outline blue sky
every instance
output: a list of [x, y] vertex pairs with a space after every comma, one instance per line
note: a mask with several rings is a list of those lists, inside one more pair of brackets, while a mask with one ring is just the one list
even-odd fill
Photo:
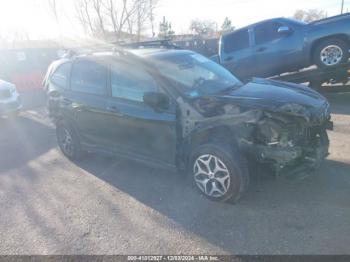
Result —
[[[310, 9], [317, 8], [325, 10], [329, 16], [340, 13], [340, 8], [341, 0], [160, 0], [159, 6], [156, 12], [156, 27], [164, 15], [171, 22], [176, 33], [187, 33], [189, 25], [191, 20], [196, 18], [203, 19], [208, 19], [216, 21], [220, 27], [225, 17], [229, 17], [232, 21], [233, 25], [237, 28], [264, 19], [283, 16], [288, 17], [292, 16], [296, 9]], [[52, 38], [62, 35], [74, 37], [76, 35], [81, 35], [82, 31], [75, 17], [73, 6], [73, 0], [59, 0], [63, 13], [61, 17], [61, 26], [57, 25], [52, 17], [47, 8], [47, 0], [0, 0], [0, 36], [5, 37], [16, 31], [17, 32], [27, 32], [32, 39], [41, 38]], [[350, 0], [345, 0], [345, 11], [350, 8]]]

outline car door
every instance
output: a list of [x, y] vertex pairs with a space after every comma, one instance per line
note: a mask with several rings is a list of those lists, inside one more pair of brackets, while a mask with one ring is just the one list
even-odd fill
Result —
[[259, 24], [254, 27], [254, 51], [256, 59], [256, 75], [262, 77], [267, 77], [282, 73], [287, 71], [291, 71], [300, 64], [302, 51], [303, 46], [301, 42], [302, 38], [297, 30], [294, 30], [292, 26], [282, 21], [270, 21]]
[[70, 81], [70, 88], [62, 102], [63, 106], [68, 109], [66, 118], [67, 117], [71, 118], [79, 132], [82, 144], [97, 146], [109, 146], [110, 142], [106, 136], [106, 130], [109, 124], [107, 114], [107, 110], [108, 94], [107, 90], [108, 76], [108, 67], [103, 62], [86, 59], [79, 59], [73, 63]]
[[250, 32], [249, 28], [244, 28], [223, 36], [221, 40], [222, 43], [220, 49], [220, 63], [226, 68], [242, 80], [249, 77], [254, 76], [255, 72], [254, 70], [255, 66], [255, 59], [254, 55], [253, 50], [250, 44]]
[[111, 127], [109, 131], [114, 143], [117, 152], [146, 160], [154, 160], [169, 164], [174, 165], [176, 148], [176, 123], [175, 104], [170, 102], [169, 109], [160, 111], [155, 110], [143, 102], [143, 95], [147, 92], [164, 92], [154, 77], [139, 64], [135, 64], [124, 61], [113, 61], [111, 64], [111, 85], [111, 97], [108, 107], [110, 111], [109, 116]]

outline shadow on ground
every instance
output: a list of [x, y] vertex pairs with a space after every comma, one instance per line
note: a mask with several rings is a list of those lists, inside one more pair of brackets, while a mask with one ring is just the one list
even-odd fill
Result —
[[[0, 173], [11, 169], [20, 167], [26, 164], [31, 160], [35, 159], [39, 156], [50, 150], [51, 148], [56, 146], [54, 132], [54, 130], [46, 125], [27, 117], [21, 115], [14, 118], [0, 118], [0, 136], [1, 152], [6, 152], [1, 155], [0, 160]], [[44, 143], [38, 145], [36, 144], [41, 141]]]
[[[297, 250], [301, 250], [307, 246], [319, 249], [322, 244], [327, 245], [328, 241], [321, 242], [312, 240], [328, 230], [334, 235], [334, 229], [329, 228], [330, 224], [337, 223], [336, 213], [341, 217], [345, 215], [350, 217], [350, 211], [348, 201], [350, 194], [348, 189], [350, 185], [350, 165], [330, 160], [326, 161], [320, 169], [304, 180], [296, 181], [255, 176], [252, 181], [250, 189], [237, 205], [233, 205], [212, 202], [201, 196], [190, 184], [185, 175], [163, 170], [162, 171], [128, 160], [117, 160], [89, 154], [86, 159], [78, 163], [81, 168], [131, 196], [144, 204], [166, 216], [182, 226], [187, 230], [199, 236], [231, 253], [235, 252], [237, 246], [242, 250], [256, 250], [257, 253], [264, 254], [283, 252], [288, 252], [290, 243]], [[254, 239], [264, 239], [270, 242], [265, 245], [257, 244], [256, 247], [250, 246], [242, 247], [242, 243], [254, 243]], [[347, 226], [341, 218], [337, 227], [346, 229]], [[339, 205], [345, 208], [343, 214], [339, 214]], [[105, 166], [113, 166], [106, 171]], [[329, 212], [331, 207], [335, 212]]]

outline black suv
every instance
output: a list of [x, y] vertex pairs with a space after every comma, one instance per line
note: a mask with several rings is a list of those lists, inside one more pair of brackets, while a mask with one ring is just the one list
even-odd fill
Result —
[[237, 200], [247, 188], [249, 183], [248, 160], [267, 165], [273, 169], [276, 175], [297, 171], [301, 172], [315, 167], [327, 156], [329, 144], [326, 128], [331, 127], [329, 105], [325, 98], [318, 93], [304, 86], [261, 79], [256, 79], [245, 85], [223, 67], [192, 51], [156, 49], [139, 49], [129, 51], [97, 52], [56, 61], [50, 66], [44, 82], [48, 95], [49, 112], [56, 124], [58, 144], [64, 154], [71, 159], [77, 159], [83, 151], [109, 152], [145, 162], [174, 168], [190, 174], [195, 185], [201, 192], [212, 200], [231, 201]]

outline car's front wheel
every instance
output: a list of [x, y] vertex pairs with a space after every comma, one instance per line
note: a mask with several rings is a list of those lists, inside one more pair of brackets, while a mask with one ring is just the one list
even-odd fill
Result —
[[338, 65], [347, 61], [349, 57], [349, 46], [346, 42], [341, 39], [337, 39], [336, 38], [332, 39], [328, 39], [323, 41], [316, 46], [313, 56], [314, 63], [320, 68], [327, 68], [334, 67]]
[[225, 145], [206, 144], [197, 147], [191, 154], [190, 168], [190, 174], [195, 187], [199, 189], [201, 193], [210, 199], [215, 201], [236, 202], [241, 196], [247, 188], [249, 183], [249, 176], [245, 159], [236, 151]]
[[59, 122], [56, 126], [56, 131], [57, 141], [60, 148], [64, 155], [68, 158], [72, 160], [76, 160], [80, 158], [81, 156], [81, 148], [79, 139], [76, 133], [72, 127], [68, 124], [63, 122]]

